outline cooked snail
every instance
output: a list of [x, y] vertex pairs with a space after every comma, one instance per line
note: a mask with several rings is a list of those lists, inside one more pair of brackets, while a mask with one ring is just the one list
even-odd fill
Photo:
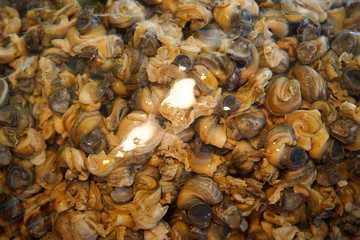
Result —
[[345, 52], [349, 53], [358, 54], [359, 52], [359, 34], [351, 31], [344, 31], [335, 35], [334, 39], [332, 40], [330, 45], [332, 50], [339, 56], [343, 53]]
[[68, 167], [65, 176], [66, 179], [73, 180], [74, 178], [78, 178], [80, 180], [87, 180], [89, 176], [89, 174], [85, 166], [85, 161], [86, 157], [85, 153], [81, 150], [73, 147], [65, 147], [61, 152], [59, 158], [60, 156], [60, 160], [66, 163]]
[[253, 28], [254, 20], [250, 12], [246, 8], [242, 8], [240, 3], [236, 1], [229, 2], [225, 1], [222, 3], [217, 5], [214, 10], [213, 14], [216, 21], [223, 29], [226, 32], [230, 34], [239, 35], [245, 38]]
[[111, 24], [112, 24], [116, 27], [121, 28], [125, 28], [130, 26], [138, 22], [144, 21], [145, 17], [141, 5], [134, 1], [130, 0], [119, 0], [117, 1], [111, 1], [112, 3], [109, 8], [108, 11], [108, 18]]
[[238, 174], [245, 175], [249, 173], [253, 170], [254, 166], [254, 164], [260, 161], [262, 156], [261, 157], [261, 153], [257, 152], [249, 143], [244, 140], [238, 142], [231, 154], [232, 162], [233, 167], [235, 168]]
[[47, 205], [43, 205], [36, 211], [30, 216], [26, 219], [25, 224], [26, 231], [33, 237], [38, 238], [42, 237], [50, 230], [51, 226], [51, 221], [50, 219], [52, 214], [51, 209], [52, 211], [51, 206]]
[[179, 24], [183, 29], [188, 22], [190, 23], [190, 28], [195, 30], [200, 29], [209, 23], [211, 19], [212, 15], [210, 11], [205, 7], [203, 5], [196, 3], [186, 2], [179, 6], [178, 6], [174, 14], [175, 17], [179, 19]]
[[9, 194], [1, 194], [1, 201], [0, 205], [2, 206], [2, 211], [0, 211], [0, 217], [3, 222], [3, 228], [1, 232], [5, 235], [10, 237], [14, 237], [19, 234], [15, 232], [19, 231], [23, 221], [22, 217], [23, 218], [25, 210], [21, 200], [17, 197], [13, 195]]
[[[115, 166], [115, 162], [113, 158], [109, 156], [107, 156], [105, 152], [101, 151], [100, 153], [96, 154], [91, 154], [86, 158], [86, 162], [85, 162], [87, 170], [94, 175], [104, 177], [111, 173]], [[81, 158], [77, 161], [83, 161], [85, 160], [80, 160]], [[79, 164], [85, 164], [83, 163], [79, 162], [81, 163]]]
[[105, 110], [102, 112], [104, 116], [103, 117], [103, 121], [107, 130], [112, 131], [118, 128], [121, 121], [125, 116], [129, 110], [129, 105], [127, 101], [123, 99], [119, 98], [115, 99], [112, 105], [108, 104], [105, 105]]
[[269, 131], [267, 138], [267, 146], [265, 151], [268, 156], [269, 162], [275, 166], [288, 169], [293, 170], [300, 168], [306, 164], [308, 160], [308, 155], [306, 151], [300, 147], [294, 147], [296, 142], [294, 133], [292, 127], [286, 124], [279, 124]]
[[80, 92], [79, 95], [79, 100], [83, 105], [82, 107], [88, 111], [98, 110], [100, 108], [101, 104], [106, 104], [113, 99], [113, 93], [109, 88], [109, 84], [106, 82], [97, 82], [93, 81], [95, 82], [90, 82], [86, 84], [82, 87]]
[[316, 180], [317, 172], [315, 164], [311, 161], [308, 161], [306, 165], [297, 170], [291, 171], [286, 171], [282, 179], [282, 183], [286, 186], [294, 186], [298, 184], [301, 184], [305, 186], [310, 186]]
[[345, 144], [350, 144], [355, 141], [355, 132], [357, 131], [358, 127], [358, 126], [353, 120], [349, 119], [340, 119], [336, 121], [330, 126], [330, 134], [335, 138]]
[[153, 115], [149, 115], [143, 112], [138, 111], [134, 111], [126, 116], [121, 122], [118, 131], [118, 135], [122, 141], [121, 144], [114, 148], [112, 151], [116, 157], [121, 158], [125, 156], [131, 152], [136, 155], [140, 155], [148, 153], [154, 150], [158, 146], [162, 139], [164, 134], [163, 130]]
[[92, 14], [89, 10], [86, 9], [79, 12], [78, 17], [76, 24], [76, 26], [80, 32], [80, 33], [84, 33], [96, 27], [100, 23], [100, 19]]
[[269, 67], [276, 73], [282, 73], [286, 71], [288, 69], [289, 65], [289, 58], [288, 54], [277, 45], [273, 39], [269, 38], [264, 41], [263, 46], [263, 56], [261, 56], [260, 61], [260, 66]]
[[20, 133], [21, 133], [27, 128], [32, 128], [34, 124], [34, 120], [32, 116], [27, 109], [17, 105], [8, 105], [0, 109], [0, 122], [1, 126], [5, 126], [10, 127], [15, 129]]
[[269, 84], [266, 89], [266, 94], [265, 105], [269, 112], [275, 115], [284, 115], [292, 112], [299, 108], [302, 102], [300, 84], [295, 78], [290, 80], [285, 77], [278, 77], [273, 80]]
[[313, 23], [310, 19], [306, 18], [302, 19], [299, 26], [297, 29], [297, 38], [299, 41], [300, 42], [304, 42], [313, 40], [318, 37], [318, 36], [320, 33], [320, 25], [316, 23]]
[[160, 25], [155, 22], [151, 21], [145, 21], [139, 24], [138, 24], [135, 30], [133, 37], [133, 43], [134, 47], [142, 51], [145, 55], [150, 56], [152, 56], [156, 54], [157, 50], [160, 46], [160, 44], [158, 40], [158, 37], [160, 37], [164, 35], [163, 31]]
[[70, 101], [70, 95], [65, 88], [62, 88], [55, 91], [51, 94], [49, 95], [47, 99], [48, 99], [49, 107], [53, 112], [57, 114], [61, 114], [65, 113], [68, 108]]
[[224, 199], [220, 204], [213, 207], [214, 211], [214, 221], [222, 225], [224, 225], [234, 229], [239, 228], [243, 232], [247, 231], [248, 225], [248, 224], [246, 220], [241, 214], [240, 210], [229, 200], [228, 199]]
[[297, 51], [297, 56], [299, 61], [303, 64], [309, 64], [314, 62], [318, 60], [323, 57], [326, 53], [328, 51], [329, 47], [328, 39], [324, 36], [321, 36], [313, 40], [305, 42], [301, 42], [298, 46]]
[[359, 84], [358, 81], [360, 73], [360, 69], [354, 68], [350, 69], [347, 69], [343, 75], [341, 84], [342, 86], [342, 87], [346, 89], [350, 95], [355, 96], [359, 94], [360, 92]]
[[199, 135], [201, 140], [206, 144], [210, 144], [215, 146], [219, 148], [223, 147], [226, 141], [226, 129], [224, 125], [218, 123], [219, 119], [215, 116], [207, 116], [209, 117], [204, 117], [200, 119], [198, 123], [199, 125]]
[[34, 173], [33, 166], [28, 160], [20, 160], [22, 161], [18, 161], [14, 162], [8, 166], [6, 173], [7, 177], [7, 183], [9, 188], [16, 189], [27, 187], [34, 183], [35, 179]]
[[318, 100], [320, 101], [317, 101], [313, 102], [310, 108], [311, 110], [316, 109], [320, 111], [321, 113], [321, 117], [327, 126], [328, 125], [329, 125], [336, 121], [337, 116], [337, 112], [334, 106], [330, 103], [326, 101]]
[[311, 103], [312, 103], [318, 100], [326, 100], [327, 96], [326, 97], [327, 91], [327, 84], [323, 78], [317, 71], [310, 67], [306, 65], [302, 65], [297, 63], [294, 67], [293, 70], [293, 75], [294, 73], [296, 79], [300, 82], [301, 88], [301, 93], [303, 98], [307, 101]]
[[258, 134], [260, 130], [264, 127], [265, 123], [265, 116], [262, 110], [254, 108], [243, 112], [237, 116], [229, 120], [226, 131], [228, 138], [235, 140], [239, 140], [243, 138], [251, 138]]
[[[317, 132], [321, 133], [322, 130], [326, 136], [327, 131], [324, 128], [321, 120], [321, 116], [319, 110], [298, 110], [285, 116], [285, 122], [292, 126], [297, 141], [297, 145], [308, 151], [311, 150], [312, 145], [314, 144], [312, 140], [316, 135], [314, 134]], [[310, 132], [312, 134], [306, 134]], [[322, 142], [320, 139], [320, 143]]]
[[116, 71], [116, 75], [123, 83], [125, 85], [126, 91], [131, 92], [140, 87], [146, 85], [148, 78], [147, 80], [146, 66], [148, 62], [147, 58], [140, 50], [129, 48], [124, 50], [123, 54], [119, 60], [118, 59], [118, 64], [115, 65], [114, 70]]
[[274, 1], [270, 0], [189, 0], [23, 1], [4, 0], [0, 5], [0, 239], [177, 239], [357, 239], [359, 235], [360, 199], [360, 122], [359, 85], [360, 67], [360, 5], [357, 1], [328, 0], [317, 1], [289, 0]]
[[240, 37], [233, 40], [226, 49], [225, 51], [228, 56], [236, 62], [239, 67], [241, 71], [240, 79], [244, 82], [246, 81], [248, 77], [255, 73], [259, 65], [259, 55], [258, 51], [253, 43], [252, 43], [246, 39]]
[[197, 138], [194, 142], [193, 148], [189, 158], [189, 164], [193, 172], [206, 175], [212, 177], [217, 170], [219, 166], [223, 163], [223, 159], [221, 159], [219, 155], [214, 154], [214, 147], [211, 145], [206, 144], [199, 139], [201, 138]]
[[36, 182], [41, 186], [46, 189], [51, 189], [62, 181], [63, 175], [62, 171], [61, 171], [57, 162], [56, 161], [58, 156], [57, 155], [56, 151], [51, 150], [47, 150], [46, 153], [46, 160], [47, 161], [42, 164], [35, 167], [36, 178]]
[[204, 228], [208, 226], [212, 217], [211, 205], [214, 205], [222, 201], [223, 197], [216, 184], [213, 180], [207, 177], [202, 176], [198, 175], [191, 179], [183, 186], [181, 190], [177, 201], [177, 205], [179, 209], [184, 209], [186, 214], [185, 218], [188, 223], [192, 225], [200, 228]]
[[114, 202], [119, 203], [124, 203], [128, 202], [132, 200], [134, 195], [132, 190], [131, 187], [121, 187], [119, 188], [115, 188], [111, 193], [111, 197]]
[[16, 146], [13, 151], [18, 155], [25, 158], [30, 159], [31, 163], [35, 165], [40, 165], [44, 163], [46, 161], [45, 156], [45, 150], [46, 146], [44, 138], [41, 133], [37, 131], [33, 128], [28, 128], [23, 132], [18, 144]]

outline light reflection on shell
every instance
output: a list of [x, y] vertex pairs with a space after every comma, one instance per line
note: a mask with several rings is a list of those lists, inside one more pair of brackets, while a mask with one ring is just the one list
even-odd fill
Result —
[[0, 4], [0, 239], [203, 239], [357, 239], [360, 235], [360, 108], [359, 103], [360, 83], [360, 5], [357, 1], [335, 0], [314, 1], [292, 0], [215, 0], [131, 0], [85, 1], [79, 0], [57, 1], [44, 0], [23, 2], [6, 0]]

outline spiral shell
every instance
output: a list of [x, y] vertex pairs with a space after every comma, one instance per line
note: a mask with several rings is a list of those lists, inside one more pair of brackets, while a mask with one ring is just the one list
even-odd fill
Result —
[[211, 178], [199, 175], [197, 175], [189, 180], [182, 188], [179, 194], [177, 201], [177, 205], [179, 209], [184, 209], [186, 216], [186, 221], [192, 225], [200, 228], [204, 228], [209, 226], [212, 215], [212, 211], [210, 205], [214, 205], [222, 201], [223, 197], [215, 182]]
[[202, 200], [211, 205], [214, 205], [222, 201], [223, 196], [218, 187], [215, 181], [214, 182], [211, 178], [200, 175], [197, 175], [189, 180], [182, 188], [179, 195], [177, 203], [179, 209], [183, 209], [186, 204], [187, 199], [191, 197], [196, 197]]
[[247, 9], [241, 7], [241, 4], [236, 1], [229, 2], [225, 1], [222, 3], [217, 5], [214, 10], [213, 14], [216, 21], [223, 29], [226, 32], [230, 34], [235, 34], [244, 37], [253, 29], [254, 24], [254, 20], [250, 13]]
[[125, 28], [130, 26], [138, 22], [144, 21], [145, 17], [141, 5], [134, 1], [130, 0], [117, 0], [109, 7], [108, 12], [108, 18], [110, 22], [110, 23], [119, 28]]
[[317, 110], [298, 110], [285, 116], [285, 122], [291, 125], [294, 130], [294, 133], [297, 141], [297, 145], [308, 151], [311, 150], [312, 144], [312, 139], [315, 135], [317, 131], [319, 131], [323, 127], [321, 119], [321, 113]]
[[179, 20], [179, 24], [183, 29], [187, 23], [190, 22], [190, 28], [195, 30], [200, 29], [208, 24], [211, 19], [212, 15], [210, 11], [206, 8], [200, 4], [188, 2], [187, 2], [183, 4], [179, 6], [178, 6], [174, 14]]
[[266, 89], [266, 93], [265, 106], [272, 114], [277, 115], [284, 115], [292, 112], [296, 110], [300, 107], [302, 102], [300, 84], [295, 78], [290, 80], [285, 77], [278, 77], [270, 82]]
[[327, 89], [327, 84], [326, 82], [320, 74], [314, 69], [306, 65], [301, 65], [297, 63], [294, 67], [293, 70], [295, 77], [300, 83], [301, 87], [301, 91], [303, 99], [311, 103], [312, 103], [318, 100], [326, 100], [327, 96], [326, 97]]
[[199, 125], [199, 133], [200, 137], [204, 142], [206, 144], [211, 144], [217, 147], [222, 148], [224, 145], [226, 141], [226, 129], [224, 125], [218, 123], [218, 118], [215, 116], [207, 116], [209, 117], [204, 117], [200, 119], [198, 123]]
[[189, 239], [359, 239], [360, 206], [360, 2], [353, 0], [60, 0], [17, 1], [0, 0], [0, 239], [132, 239], [136, 240]]

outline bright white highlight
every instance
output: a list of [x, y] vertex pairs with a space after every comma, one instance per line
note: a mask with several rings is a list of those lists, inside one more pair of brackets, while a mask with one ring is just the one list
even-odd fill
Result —
[[190, 107], [196, 102], [195, 98], [194, 93], [195, 80], [190, 78], [186, 78], [176, 82], [172, 87], [169, 94], [164, 100], [162, 103], [163, 106], [165, 104], [171, 107], [183, 109], [186, 109]]
[[106, 159], [104, 160], [103, 161], [104, 166], [105, 164], [109, 164], [110, 162], [111, 161]]
[[124, 141], [120, 144], [120, 148], [121, 150], [117, 152], [116, 157], [124, 157], [125, 153], [125, 152], [130, 151], [136, 148], [137, 147], [141, 147], [145, 146], [146, 142], [150, 140], [155, 134], [155, 129], [153, 123], [154, 122], [148, 121], [143, 124], [131, 130]]
[[180, 70], [185, 71], [186, 69], [186, 67], [180, 65], [179, 68]]

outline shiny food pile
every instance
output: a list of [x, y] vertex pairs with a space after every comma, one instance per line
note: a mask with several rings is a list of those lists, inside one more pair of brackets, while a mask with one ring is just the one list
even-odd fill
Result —
[[118, 240], [133, 239], [157, 240], [174, 239], [275, 239], [360, 239], [360, 104], [360, 2], [340, 0], [305, 1], [301, 0], [115, 0], [101, 1], [67, 0], [6, 1], [0, 7], [0, 239], [114, 239]]

